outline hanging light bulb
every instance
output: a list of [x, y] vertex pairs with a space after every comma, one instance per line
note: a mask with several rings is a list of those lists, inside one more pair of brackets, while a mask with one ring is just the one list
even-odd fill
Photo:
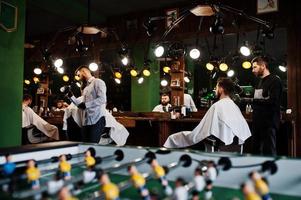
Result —
[[24, 79], [24, 83], [28, 85], [30, 84], [30, 80], [26, 79], [25, 81]]
[[198, 59], [200, 56], [200, 51], [198, 49], [194, 48], [195, 49], [190, 50], [189, 54], [192, 59]]
[[172, 69], [168, 66], [164, 66], [163, 69], [163, 71], [166, 73], [170, 73], [168, 72]]
[[81, 85], [79, 82], [76, 82], [76, 84], [80, 89]]
[[278, 67], [280, 71], [285, 72], [287, 71], [287, 67], [283, 65], [279, 65]]
[[63, 64], [63, 60], [61, 59], [56, 59], [54, 62], [54, 66], [57, 68], [61, 67]]
[[242, 63], [242, 67], [245, 69], [247, 69], [251, 68], [252, 65], [251, 62], [247, 61], [245, 61]]
[[227, 73], [228, 78], [229, 77], [233, 77], [235, 73], [234, 70], [229, 70]]
[[115, 80], [115, 83], [120, 84], [121, 84], [121, 80], [118, 78], [113, 79]]
[[150, 69], [148, 68], [144, 68], [142, 72], [144, 76], [146, 76], [147, 77], [151, 75]]
[[162, 79], [160, 83], [162, 85], [160, 86], [166, 87], [168, 85], [168, 81], [166, 79]]
[[38, 77], [33, 77], [33, 81], [36, 83], [38, 83], [40, 81]]
[[78, 81], [80, 80], [80, 77], [77, 75], [75, 75], [74, 78], [77, 82]]
[[63, 81], [68, 82], [69, 81], [69, 77], [66, 75], [65, 75], [62, 77]]
[[89, 69], [93, 72], [98, 70], [98, 65], [95, 63], [93, 62], [89, 64]]
[[124, 56], [121, 60], [121, 61], [124, 66], [128, 65], [129, 61], [128, 57], [126, 56]]
[[209, 61], [206, 65], [207, 70], [212, 71], [214, 69], [214, 65], [211, 63]]
[[222, 62], [221, 64], [220, 62], [219, 69], [224, 72], [228, 70], [228, 65], [226, 63]]
[[144, 78], [145, 77], [141, 76], [137, 79], [138, 84], [142, 84], [144, 82]]
[[34, 69], [34, 73], [38, 75], [40, 75], [42, 72], [41, 68], [37, 67]]
[[62, 67], [58, 67], [57, 69], [58, 73], [63, 74], [64, 73], [64, 69]]
[[246, 56], [250, 56], [251, 52], [251, 50], [250, 49], [247, 41], [243, 42], [245, 43], [240, 47], [240, 52], [242, 55], [248, 57]]
[[120, 79], [121, 77], [122, 79], [122, 73], [120, 71], [116, 71], [114, 74], [116, 78]]
[[184, 79], [185, 82], [188, 83], [190, 82], [190, 80], [188, 76], [185, 76]]
[[137, 70], [134, 68], [130, 70], [130, 72], [131, 76], [136, 77], [138, 74]]
[[154, 53], [156, 57], [160, 57], [164, 54], [164, 50], [165, 51], [163, 46], [159, 45], [161, 46], [157, 46], [154, 52]]

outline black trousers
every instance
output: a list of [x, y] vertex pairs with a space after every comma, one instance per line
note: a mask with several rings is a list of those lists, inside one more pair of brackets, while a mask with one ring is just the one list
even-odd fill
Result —
[[101, 117], [96, 124], [92, 125], [83, 126], [83, 135], [82, 137], [84, 142], [94, 143], [98, 143], [102, 134], [104, 133], [105, 126], [106, 122], [105, 121], [105, 117]]
[[253, 126], [252, 130], [253, 144], [253, 153], [256, 154], [262, 155], [275, 156], [277, 155], [276, 148], [276, 134], [277, 130], [275, 127]]

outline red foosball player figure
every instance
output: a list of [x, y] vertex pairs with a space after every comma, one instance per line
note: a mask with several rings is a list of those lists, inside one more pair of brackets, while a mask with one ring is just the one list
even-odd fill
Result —
[[139, 191], [141, 196], [144, 200], [150, 200], [150, 197], [149, 192], [145, 185], [146, 183], [146, 181], [142, 174], [139, 173], [136, 167], [132, 165], [128, 167], [128, 171], [131, 176], [131, 180], [135, 188], [138, 188]]
[[67, 180], [71, 178], [71, 165], [68, 161], [67, 163], [66, 157], [65, 155], [61, 155], [59, 159], [60, 163], [59, 161], [59, 169], [62, 174], [63, 174], [64, 180]]
[[85, 153], [85, 162], [87, 169], [92, 170], [94, 167], [96, 162], [94, 157], [92, 156], [90, 151], [88, 149]]
[[109, 176], [106, 174], [102, 174], [99, 179], [100, 185], [101, 183], [101, 189], [105, 196], [105, 199], [108, 200], [119, 200], [119, 189], [117, 185], [111, 182]]
[[262, 176], [256, 171], [249, 173], [249, 176], [253, 182], [255, 187], [255, 189], [261, 196], [262, 200], [272, 200], [271, 195], [270, 197], [269, 189], [268, 185], [265, 180], [263, 180]]
[[38, 189], [40, 186], [39, 180], [40, 176], [40, 170], [35, 166], [35, 162], [34, 160], [30, 160], [27, 162], [27, 166], [26, 173], [28, 182], [31, 184], [32, 189]]
[[151, 166], [156, 177], [157, 178], [160, 180], [162, 186], [163, 186], [165, 194], [168, 196], [172, 195], [172, 189], [169, 185], [168, 180], [166, 178], [166, 174], [164, 168], [160, 165], [159, 164], [157, 160], [155, 159], [153, 159], [151, 163]]
[[261, 197], [256, 193], [254, 188], [252, 184], [250, 183], [244, 183], [243, 185], [242, 183], [241, 189], [244, 195], [244, 200], [261, 200]]

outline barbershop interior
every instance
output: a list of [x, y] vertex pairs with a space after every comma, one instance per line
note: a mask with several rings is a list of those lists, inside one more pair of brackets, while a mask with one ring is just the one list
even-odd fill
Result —
[[57, 199], [62, 200], [79, 199], [90, 200], [94, 199], [197, 200], [293, 200], [301, 198], [301, 41], [301, 3], [297, 1], [273, 0], [229, 1], [213, 0], [130, 0], [126, 1], [72, 0], [43, 1], [31, 0], [0, 0], [0, 63], [2, 74], [0, 81], [1, 96], [0, 107], [0, 199]]

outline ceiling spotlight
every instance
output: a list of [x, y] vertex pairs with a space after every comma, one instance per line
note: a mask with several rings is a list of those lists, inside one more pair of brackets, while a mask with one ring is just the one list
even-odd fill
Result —
[[76, 84], [80, 89], [81, 85], [79, 82], [76, 82]]
[[160, 86], [166, 87], [168, 85], [168, 81], [166, 79], [162, 79], [160, 83], [162, 85]]
[[242, 63], [242, 67], [245, 69], [247, 69], [251, 68], [252, 65], [251, 62], [247, 61], [245, 61]]
[[30, 80], [26, 79], [25, 81], [24, 79], [24, 83], [28, 85], [30, 84]]
[[40, 75], [42, 72], [41, 68], [38, 67], [34, 69], [34, 73], [38, 75]]
[[124, 56], [121, 60], [121, 61], [124, 66], [128, 65], [129, 61], [128, 57], [126, 56]]
[[33, 77], [33, 81], [36, 83], [38, 83], [40, 81], [38, 77]]
[[279, 65], [278, 67], [280, 71], [285, 72], [287, 71], [287, 67], [283, 65]]
[[228, 70], [228, 65], [226, 63], [222, 62], [221, 64], [220, 62], [219, 69], [224, 72]]
[[188, 76], [185, 76], [184, 79], [185, 82], [188, 83], [190, 82], [190, 80]]
[[248, 45], [247, 41], [245, 42], [244, 43], [240, 48], [240, 53], [244, 56], [250, 56], [251, 52], [250, 47], [249, 49]]
[[116, 71], [114, 74], [115, 77], [119, 79], [122, 78], [122, 73], [120, 71]]
[[118, 78], [114, 78], [116, 84], [121, 84], [121, 80]]
[[209, 61], [206, 65], [207, 70], [212, 71], [214, 69], [214, 65], [211, 63]]
[[144, 68], [142, 72], [144, 76], [148, 77], [149, 76], [151, 75], [150, 69], [147, 67], [145, 68]]
[[74, 78], [77, 82], [78, 81], [80, 80], [80, 77], [77, 75], [75, 75]]
[[144, 82], [144, 78], [145, 77], [141, 76], [137, 79], [138, 84], [142, 84]]
[[98, 70], [98, 65], [95, 63], [93, 62], [89, 64], [89, 69], [93, 72]]
[[64, 73], [64, 69], [62, 67], [58, 67], [60, 68], [57, 68], [58, 73], [63, 74]]
[[223, 20], [221, 16], [219, 15], [221, 14], [217, 14], [213, 25], [211, 25], [209, 29], [211, 33], [216, 34], [223, 34], [224, 32]]
[[197, 49], [196, 48], [192, 49], [189, 53], [190, 57], [193, 59], [198, 59], [200, 56], [200, 51]]
[[134, 68], [133, 67], [130, 71], [131, 76], [136, 77], [138, 74], [137, 70]]
[[160, 57], [164, 54], [164, 50], [165, 51], [163, 46], [159, 45], [161, 46], [157, 46], [154, 52], [154, 53], [156, 57]]
[[54, 62], [54, 66], [57, 68], [61, 67], [63, 64], [63, 60], [61, 59], [56, 59]]
[[229, 77], [233, 77], [235, 73], [234, 70], [229, 70], [227, 73], [228, 78]]
[[172, 69], [168, 66], [164, 66], [163, 69], [163, 71], [166, 73], [170, 73], [168, 72]]
[[62, 77], [63, 81], [68, 82], [69, 81], [69, 77], [66, 75], [65, 75]]

